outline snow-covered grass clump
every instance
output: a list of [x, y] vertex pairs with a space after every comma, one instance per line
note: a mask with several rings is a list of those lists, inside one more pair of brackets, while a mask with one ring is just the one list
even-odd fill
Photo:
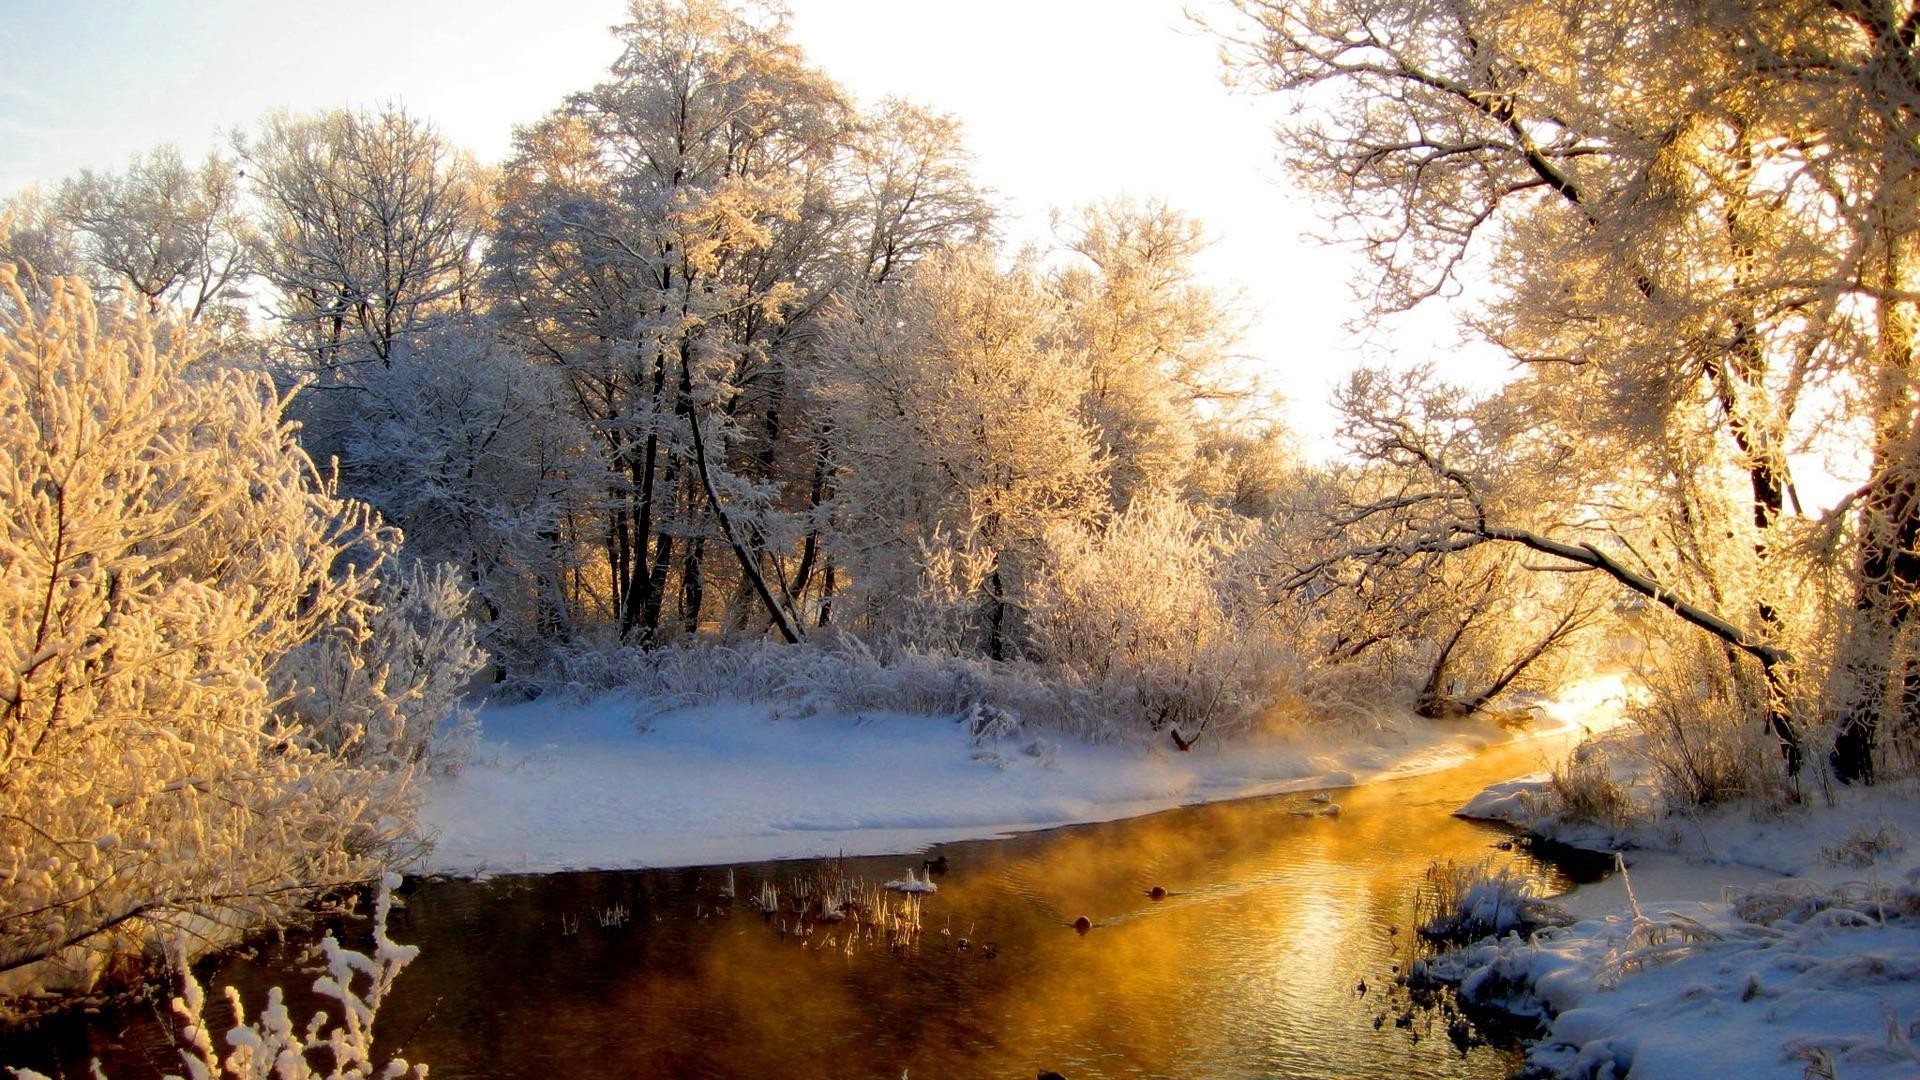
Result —
[[1463, 866], [1450, 861], [1430, 863], [1421, 896], [1419, 931], [1423, 936], [1437, 941], [1460, 942], [1516, 931], [1528, 931], [1567, 920], [1565, 915], [1544, 899], [1539, 880], [1509, 865], [1495, 869], [1488, 861]]
[[939, 887], [932, 879], [932, 871], [928, 871], [925, 877], [921, 877], [916, 870], [910, 867], [903, 878], [886, 882], [884, 887], [888, 890], [910, 894], [923, 894], [937, 892]]

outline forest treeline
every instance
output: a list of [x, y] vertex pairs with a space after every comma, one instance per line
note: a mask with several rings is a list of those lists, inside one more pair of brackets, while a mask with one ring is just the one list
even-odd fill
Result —
[[[1515, 362], [1508, 386], [1476, 396], [1446, 382], [1444, 365], [1359, 370], [1337, 396], [1343, 454], [1324, 464], [1300, 459], [1237, 355], [1240, 315], [1194, 273], [1206, 229], [1167, 204], [1114, 199], [1059, 213], [1052, 247], [1007, 247], [954, 118], [903, 100], [861, 105], [794, 46], [777, 9], [722, 0], [635, 0], [612, 69], [517, 134], [507, 161], [484, 166], [403, 107], [268, 117], [201, 161], [166, 148], [14, 196], [1, 213], [10, 535], [0, 557], [9, 651], [0, 669], [7, 893], [0, 975], [132, 926], [157, 939], [162, 912], [263, 917], [266, 895], [360, 875], [404, 838], [410, 785], [484, 649], [503, 692], [642, 684], [659, 693], [811, 694], [956, 711], [981, 726], [1026, 721], [1183, 748], [1260, 726], [1465, 715], [1608, 665], [1634, 666], [1649, 695], [1636, 709], [1669, 796], [1690, 804], [1909, 769], [1920, 740], [1920, 676], [1909, 619], [1920, 578], [1915, 392], [1918, 16], [1863, 3], [1233, 2], [1210, 15], [1233, 74], [1288, 101], [1281, 155], [1325, 207], [1328, 236], [1367, 255], [1376, 319], [1471, 287], [1470, 328]], [[1818, 448], [1869, 479], [1831, 511], [1799, 505], [1791, 464]], [[180, 886], [185, 860], [214, 846], [258, 855], [241, 878]], [[183, 838], [168, 798], [229, 809], [227, 832]], [[333, 794], [313, 822], [287, 815], [296, 789]], [[1320, 358], [1263, 357], [1276, 373]]]

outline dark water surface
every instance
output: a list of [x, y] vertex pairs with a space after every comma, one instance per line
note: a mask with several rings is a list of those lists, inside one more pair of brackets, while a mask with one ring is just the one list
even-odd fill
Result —
[[[389, 929], [396, 939], [422, 946], [377, 1019], [383, 1047], [429, 1065], [434, 1078], [485, 1077], [1029, 1077], [1050, 1068], [1070, 1077], [1498, 1077], [1519, 1064], [1516, 1051], [1483, 1045], [1460, 1051], [1431, 1012], [1397, 1027], [1407, 997], [1392, 984], [1414, 949], [1409, 928], [1430, 861], [1517, 861], [1564, 888], [1573, 869], [1496, 848], [1505, 833], [1449, 814], [1484, 785], [1538, 768], [1550, 746], [1538, 744], [1492, 749], [1465, 766], [1430, 776], [1332, 792], [1340, 814], [1305, 816], [1320, 807], [1303, 794], [1181, 809], [1150, 817], [942, 847], [950, 867], [921, 908], [922, 933], [902, 946], [843, 922], [798, 936], [799, 918], [764, 918], [747, 902], [765, 879], [791, 894], [793, 882], [833, 871], [878, 884], [919, 860], [902, 857], [735, 865], [736, 899], [720, 897], [728, 868], [413, 882]], [[0, 1043], [0, 1062], [51, 1069], [56, 1051], [70, 1076], [99, 1054], [117, 1080], [181, 1069], [152, 1013], [134, 1009]], [[308, 950], [292, 944], [227, 962], [210, 978], [238, 986], [256, 1011], [268, 985], [287, 985], [297, 1018], [311, 1008]], [[1082, 935], [1071, 924], [1082, 914], [1094, 925]]]

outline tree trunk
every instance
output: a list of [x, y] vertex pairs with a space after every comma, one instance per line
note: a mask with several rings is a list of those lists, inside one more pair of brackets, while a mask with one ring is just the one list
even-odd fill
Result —
[[[1840, 701], [1836, 739], [1829, 758], [1836, 777], [1845, 783], [1873, 783], [1876, 778], [1874, 756], [1884, 719], [1891, 710], [1893, 681], [1903, 633], [1920, 586], [1920, 463], [1915, 461], [1915, 423], [1911, 401], [1913, 355], [1920, 315], [1913, 300], [1882, 298], [1877, 319], [1879, 342], [1872, 479], [1862, 503], [1853, 622], [1841, 646], [1837, 678]], [[1897, 295], [1913, 287], [1914, 238], [1895, 234], [1886, 238], [1881, 283], [1886, 293]], [[1903, 691], [1899, 696], [1903, 713], [1910, 697]]]
[[1006, 628], [1007, 606], [1002, 575], [997, 563], [988, 580], [988, 655], [991, 660], [1002, 661], [1006, 659]]
[[1431, 664], [1428, 675], [1416, 699], [1416, 714], [1426, 719], [1437, 719], [1450, 714], [1463, 714], [1471, 710], [1462, 708], [1442, 691], [1451, 655], [1482, 609], [1476, 604], [1451, 632]]
[[[798, 644], [803, 635], [797, 622], [773, 593], [759, 565], [754, 552], [748, 550], [721, 500], [712, 475], [712, 470], [699, 417], [691, 414], [689, 418], [696, 469], [710, 509], [719, 525], [724, 538], [733, 552], [743, 574], [764, 606], [774, 626], [788, 644]], [[680, 358], [682, 386], [690, 384], [690, 353], [683, 343]]]
[[686, 633], [693, 634], [699, 632], [705, 592], [702, 568], [704, 553], [705, 537], [700, 537], [690, 542], [682, 566], [681, 595], [681, 624]]
[[832, 562], [828, 561], [823, 572], [820, 611], [816, 626], [823, 628], [829, 625], [832, 612], [832, 604], [836, 589], [837, 579], [836, 568]]

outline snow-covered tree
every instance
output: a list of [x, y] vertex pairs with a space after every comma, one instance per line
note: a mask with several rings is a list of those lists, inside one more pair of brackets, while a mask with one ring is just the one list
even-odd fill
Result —
[[890, 602], [913, 595], [929, 554], [957, 545], [986, 567], [964, 602], [972, 614], [968, 645], [998, 659], [1015, 651], [1018, 593], [1039, 562], [1047, 529], [1060, 523], [1090, 524], [1101, 515], [1104, 478], [1095, 434], [1080, 412], [1088, 374], [1075, 355], [1058, 344], [1063, 322], [1058, 303], [1029, 265], [1000, 271], [990, 250], [972, 246], [927, 257], [903, 283], [846, 305], [829, 317], [816, 395], [829, 430], [836, 478], [834, 509], [838, 562], [852, 573], [868, 616], [885, 628]]
[[87, 259], [98, 269], [100, 282], [138, 297], [152, 316], [171, 309], [188, 325], [210, 316], [235, 316], [241, 287], [251, 272], [253, 230], [241, 207], [241, 186], [236, 164], [213, 153], [198, 168], [190, 167], [170, 145], [134, 157], [123, 174], [84, 171], [61, 185], [58, 200], [61, 215], [79, 235]]
[[[102, 312], [77, 279], [46, 278], [43, 298], [28, 298], [11, 263], [0, 271], [0, 625], [0, 974], [5, 990], [91, 982], [113, 956], [152, 956], [183, 932], [212, 942], [283, 913], [323, 886], [367, 879], [410, 830], [414, 762], [352, 753], [358, 734], [317, 732], [301, 723], [285, 692], [302, 688], [281, 666], [288, 654], [320, 635], [379, 626], [375, 587], [399, 540], [363, 506], [338, 499], [299, 448], [267, 379], [197, 361], [191, 333], [157, 334], [143, 311]], [[428, 631], [411, 639], [418, 676], [363, 681], [336, 703], [358, 715], [404, 718], [416, 741], [446, 700], [439, 664], [459, 680], [471, 638]]]
[[[1790, 767], [1801, 758], [1795, 724], [1837, 717], [1831, 762], [1842, 779], [1870, 779], [1892, 721], [1920, 711], [1920, 695], [1904, 689], [1913, 650], [1912, 597], [1920, 595], [1920, 562], [1908, 556], [1920, 531], [1915, 455], [1913, 249], [1920, 228], [1913, 138], [1920, 115], [1910, 5], [1714, 2], [1683, 7], [1490, 0], [1444, 4], [1334, 0], [1302, 4], [1235, 0], [1238, 24], [1225, 28], [1237, 70], [1304, 105], [1281, 129], [1301, 178], [1329, 196], [1338, 235], [1357, 241], [1374, 264], [1379, 308], [1403, 309], [1480, 277], [1494, 287], [1475, 322], [1526, 367], [1517, 394], [1564, 438], [1543, 440], [1574, 482], [1605, 498], [1609, 476], [1628, 471], [1670, 497], [1662, 532], [1691, 535], [1687, 582], [1666, 582], [1724, 617], [1736, 637], [1774, 649], [1760, 719], [1779, 735]], [[1869, 481], [1832, 524], [1849, 538], [1818, 566], [1796, 570], [1791, 552], [1809, 529], [1798, 524], [1788, 452], [1818, 442], [1869, 459]], [[1845, 622], [1831, 652], [1797, 648], [1823, 638], [1808, 626]], [[1830, 568], [1851, 576], [1850, 587], [1804, 608], [1820, 591]], [[1758, 589], [1715, 567], [1755, 567]], [[1825, 688], [1824, 705], [1801, 682]]]
[[418, 336], [394, 350], [392, 365], [342, 407], [341, 466], [355, 481], [355, 492], [405, 533], [409, 559], [458, 566], [471, 588], [488, 651], [505, 662], [529, 663], [574, 634], [578, 619], [567, 583], [590, 554], [581, 536], [596, 516], [605, 486], [602, 468], [590, 452], [591, 434], [575, 417], [560, 377], [481, 325], [458, 322]]
[[857, 246], [855, 281], [871, 286], [884, 284], [903, 274], [921, 257], [950, 245], [985, 241], [994, 217], [990, 196], [971, 174], [971, 158], [963, 144], [959, 120], [900, 99], [889, 99], [860, 121], [848, 152], [846, 201]]
[[83, 272], [84, 264], [72, 226], [59, 214], [55, 199], [40, 187], [31, 186], [0, 202], [0, 259], [22, 268], [16, 284], [31, 296], [40, 292], [39, 280], [46, 277], [79, 275]]
[[350, 386], [372, 377], [364, 366], [387, 367], [398, 346], [470, 307], [477, 248], [484, 226], [483, 189], [473, 163], [425, 122], [394, 106], [370, 113], [340, 110], [316, 116], [269, 115], [256, 135], [234, 139], [261, 217], [257, 269], [274, 288], [285, 345], [299, 357], [299, 366]]
[[571, 98], [560, 111], [524, 133], [503, 178], [494, 262], [512, 322], [528, 344], [562, 369], [583, 419], [599, 434], [616, 483], [606, 509], [606, 544], [620, 635], [647, 642], [664, 631], [676, 576], [681, 619], [697, 628], [714, 569], [704, 559], [710, 541], [730, 551], [743, 596], [789, 640], [800, 634], [788, 600], [769, 582], [768, 551], [786, 530], [774, 505], [787, 450], [782, 428], [791, 404], [783, 359], [794, 322], [819, 301], [835, 250], [821, 236], [831, 219], [827, 181], [852, 117], [838, 87], [803, 60], [773, 9], [708, 0], [637, 0], [616, 33], [625, 47], [608, 80]]
[[1136, 498], [1168, 493], [1187, 493], [1193, 485], [1202, 429], [1211, 421], [1200, 409], [1219, 406], [1237, 394], [1225, 369], [1238, 332], [1235, 318], [1215, 293], [1196, 282], [1193, 261], [1207, 246], [1202, 224], [1160, 202], [1140, 204], [1124, 199], [1088, 206], [1055, 225], [1074, 261], [1053, 275], [1053, 287], [1064, 301], [1072, 347], [1081, 355], [1089, 373], [1085, 414], [1100, 433], [1112, 505], [1122, 510]]

